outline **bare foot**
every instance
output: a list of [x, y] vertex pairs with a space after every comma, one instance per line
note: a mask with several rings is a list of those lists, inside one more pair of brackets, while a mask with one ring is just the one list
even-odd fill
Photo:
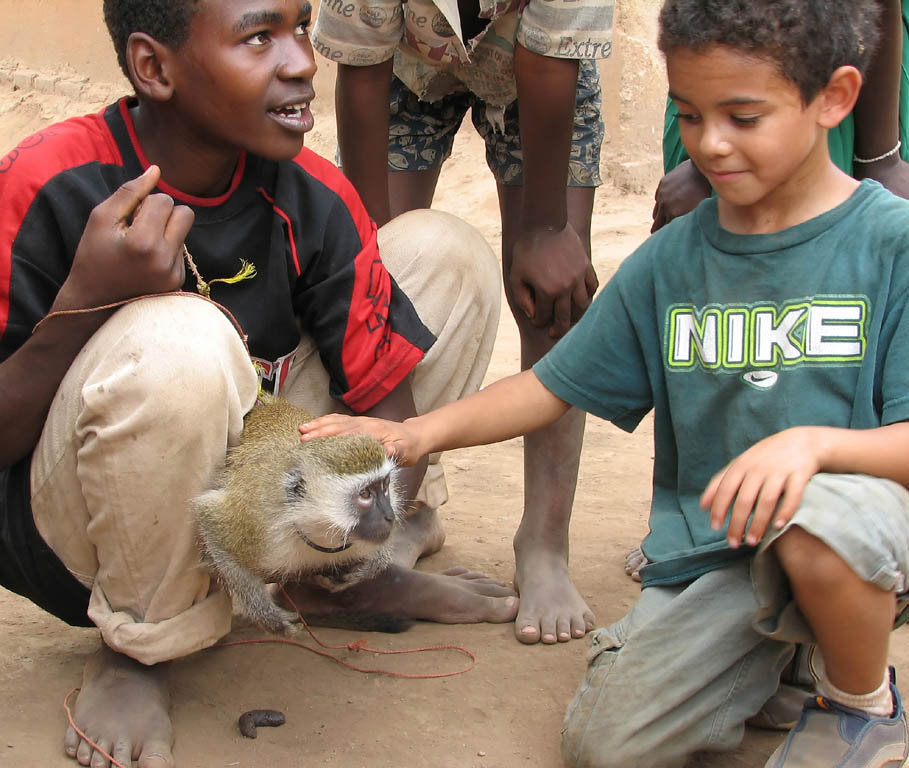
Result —
[[547, 551], [522, 552], [516, 550], [515, 585], [520, 595], [520, 609], [515, 622], [515, 634], [520, 643], [533, 644], [541, 641], [545, 644], [552, 644], [582, 637], [595, 626], [594, 615], [578, 592], [570, 577], [564, 557], [560, 554]]
[[642, 578], [640, 573], [642, 568], [646, 566], [649, 562], [644, 555], [639, 545], [628, 552], [625, 559], [624, 569], [626, 574], [634, 581], [641, 582]]
[[[169, 714], [169, 694], [162, 665], [147, 667], [105, 646], [87, 662], [83, 674], [83, 683], [74, 708], [74, 721], [86, 736], [124, 766], [131, 766], [133, 758], [138, 760], [138, 768], [173, 768], [173, 732]], [[64, 740], [64, 751], [81, 765], [93, 768], [108, 768], [110, 761], [84, 740], [69, 725]]]
[[439, 574], [427, 573], [393, 564], [374, 579], [362, 582], [342, 591], [331, 593], [309, 584], [295, 583], [286, 585], [285, 590], [304, 616], [308, 614], [318, 614], [322, 620], [333, 615], [344, 616], [346, 626], [352, 616], [380, 616], [448, 623], [511, 622], [517, 613], [518, 601], [515, 591], [506, 585], [465, 568], [454, 568]]

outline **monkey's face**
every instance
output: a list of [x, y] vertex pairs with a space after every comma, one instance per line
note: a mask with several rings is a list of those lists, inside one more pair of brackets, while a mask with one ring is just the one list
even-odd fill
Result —
[[286, 519], [291, 524], [296, 535], [313, 550], [332, 555], [344, 553], [344, 557], [362, 557], [380, 545], [389, 537], [397, 520], [401, 517], [403, 508], [396, 465], [383, 454], [376, 465], [346, 474], [328, 470], [324, 465], [312, 461], [291, 471], [286, 477], [288, 512]]
[[392, 474], [393, 470], [382, 478], [378, 478], [361, 486], [353, 503], [359, 515], [359, 520], [351, 534], [365, 541], [382, 542], [390, 535], [398, 514], [391, 499]]

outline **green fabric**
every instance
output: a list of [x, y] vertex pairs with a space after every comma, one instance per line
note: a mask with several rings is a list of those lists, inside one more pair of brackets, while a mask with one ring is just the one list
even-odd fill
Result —
[[[900, 153], [903, 160], [909, 161], [909, 70], [909, 0], [902, 0], [903, 36], [899, 108], [899, 137], [902, 143]], [[671, 99], [667, 99], [667, 104], [664, 116], [664, 125], [662, 149], [664, 173], [668, 173], [689, 157], [681, 141], [676, 116], [678, 111]], [[828, 134], [828, 142], [831, 158], [840, 169], [851, 175], [854, 138], [854, 127], [851, 113], [843, 122]]]
[[544, 385], [563, 400], [631, 431], [648, 412], [654, 411], [655, 454], [650, 529], [642, 548], [650, 563], [643, 574], [645, 585], [683, 582], [749, 553], [748, 549], [728, 550], [724, 531], [712, 531], [698, 498], [714, 473], [757, 441], [795, 425], [818, 424], [862, 429], [909, 418], [909, 314], [904, 312], [909, 290], [909, 204], [869, 180], [839, 207], [793, 228], [770, 235], [735, 235], [719, 227], [716, 199], [704, 200], [693, 214], [676, 219], [647, 240], [619, 269], [575, 328], [533, 368]]

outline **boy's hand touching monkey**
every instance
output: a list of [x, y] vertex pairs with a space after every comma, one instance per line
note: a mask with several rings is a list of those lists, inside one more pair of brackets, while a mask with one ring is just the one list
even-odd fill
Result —
[[409, 426], [410, 419], [400, 422], [368, 417], [358, 417], [335, 413], [322, 416], [300, 425], [301, 440], [305, 441], [320, 437], [351, 434], [366, 434], [380, 440], [388, 456], [394, 459], [399, 466], [413, 466], [431, 450], [426, 446], [422, 445], [418, 431]]
[[70, 273], [60, 290], [51, 311], [91, 308], [142, 295], [163, 293], [180, 289], [185, 279], [183, 245], [194, 219], [193, 211], [185, 206], [175, 204], [171, 197], [163, 193], [151, 194], [160, 178], [160, 169], [151, 165], [142, 175], [125, 183], [107, 199], [95, 207], [90, 215], [76, 251]]
[[771, 522], [779, 530], [790, 520], [801, 502], [803, 491], [809, 480], [822, 469], [822, 453], [824, 442], [820, 427], [795, 427], [773, 435], [760, 441], [732, 461], [710, 480], [700, 499], [701, 507], [709, 512], [711, 528], [719, 531], [728, 515], [729, 519], [727, 541], [730, 548], [737, 548], [742, 543], [751, 546], [758, 545]]

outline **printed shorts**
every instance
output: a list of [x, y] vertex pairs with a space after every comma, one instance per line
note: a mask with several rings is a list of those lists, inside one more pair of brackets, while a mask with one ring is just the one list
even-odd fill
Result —
[[[389, 139], [389, 171], [419, 171], [439, 168], [451, 154], [454, 138], [468, 109], [472, 109], [472, 123], [485, 142], [487, 163], [499, 184], [516, 186], [523, 184], [522, 159], [517, 101], [506, 107], [504, 115], [504, 134], [486, 116], [486, 103], [472, 93], [460, 92], [450, 94], [435, 102], [420, 101], [398, 78], [394, 76], [391, 93]], [[601, 115], [601, 90], [597, 65], [594, 60], [580, 60], [576, 105], [567, 185], [578, 187], [595, 187], [601, 184], [599, 169], [604, 127]]]

